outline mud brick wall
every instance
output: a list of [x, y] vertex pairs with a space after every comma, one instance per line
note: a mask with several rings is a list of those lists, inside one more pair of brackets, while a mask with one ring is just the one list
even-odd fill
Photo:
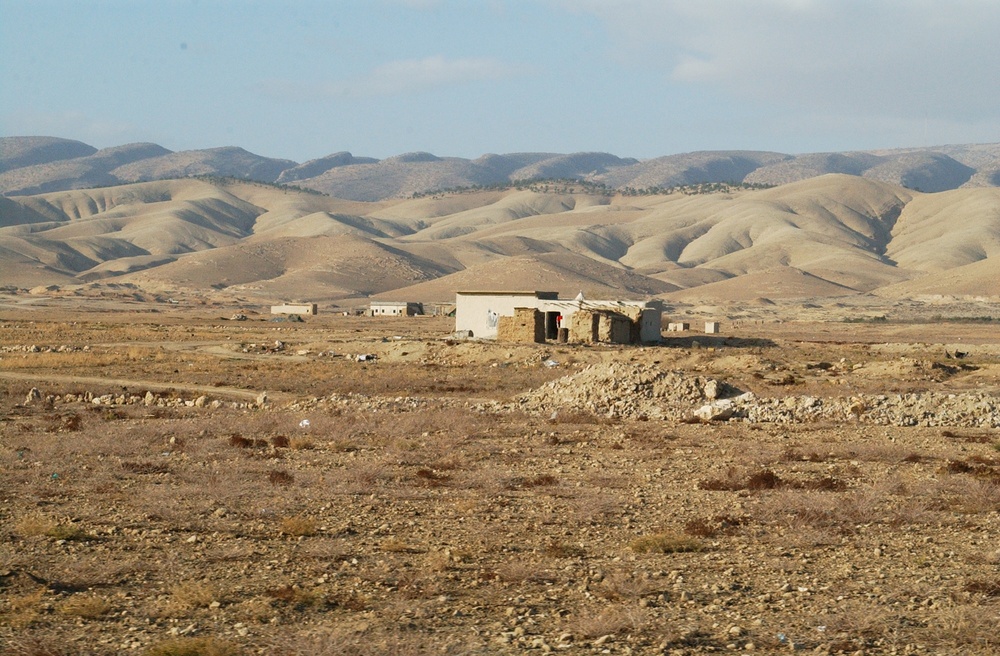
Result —
[[572, 315], [569, 328], [569, 342], [590, 343], [598, 341], [599, 313], [585, 310], [579, 310]]
[[545, 343], [545, 331], [544, 314], [533, 308], [516, 308], [513, 316], [499, 316], [497, 331], [497, 340], [506, 342], [535, 343]]
[[600, 312], [599, 319], [598, 339], [602, 342], [625, 344], [633, 341], [632, 328], [636, 324], [628, 317], [620, 314], [608, 312]]

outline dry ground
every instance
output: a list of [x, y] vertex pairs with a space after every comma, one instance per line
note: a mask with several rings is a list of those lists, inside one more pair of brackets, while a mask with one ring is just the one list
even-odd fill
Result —
[[[875, 426], [847, 422], [782, 425], [729, 422], [706, 424], [615, 420], [581, 411], [538, 416], [478, 409], [598, 362], [633, 362], [716, 377], [762, 396], [999, 389], [1000, 343], [991, 324], [845, 324], [837, 321], [747, 323], [721, 337], [677, 336], [656, 349], [452, 343], [447, 319], [382, 320], [320, 316], [303, 323], [273, 323], [259, 313], [240, 323], [211, 308], [149, 314], [52, 306], [0, 309], [0, 645], [10, 654], [507, 654], [526, 650], [590, 654], [772, 653], [793, 650], [856, 654], [993, 654], [1000, 648], [1000, 440], [992, 429]], [[79, 394], [144, 397], [148, 390], [166, 403], [117, 405], [78, 401]], [[377, 354], [374, 362], [356, 362], [356, 354]], [[32, 386], [43, 398], [25, 403]]]

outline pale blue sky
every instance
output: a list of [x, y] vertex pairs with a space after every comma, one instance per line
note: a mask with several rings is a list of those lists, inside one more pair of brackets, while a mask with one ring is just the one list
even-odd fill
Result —
[[1000, 141], [1000, 0], [285, 0], [281, 2], [242, 0], [0, 0], [0, 136], [47, 135], [77, 139], [98, 147], [148, 140], [173, 150], [238, 145], [261, 155], [303, 161], [346, 149], [360, 156], [384, 157], [420, 149], [444, 156], [476, 157], [484, 153], [605, 151], [641, 159], [694, 150], [755, 149], [797, 153]]

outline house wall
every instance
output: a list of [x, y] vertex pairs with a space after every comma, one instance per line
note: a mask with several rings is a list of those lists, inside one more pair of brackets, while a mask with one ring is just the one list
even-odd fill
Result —
[[[539, 297], [533, 292], [514, 292], [491, 294], [459, 292], [456, 296], [456, 332], [470, 331], [473, 338], [497, 338], [500, 315], [514, 317], [515, 309], [527, 307], [538, 309]], [[554, 299], [556, 294], [541, 292], [537, 294], [550, 295]]]
[[569, 341], [580, 343], [592, 343], [598, 340], [599, 323], [599, 313], [587, 310], [581, 310], [572, 314], [568, 321], [569, 333]]
[[497, 341], [528, 343], [544, 343], [546, 339], [545, 324], [545, 318], [543, 313], [534, 308], [516, 308], [513, 316], [499, 316]]
[[271, 306], [271, 314], [288, 314], [311, 315], [316, 315], [318, 310], [318, 304], [285, 304], [281, 305]]
[[[478, 338], [496, 338], [500, 316], [513, 317], [516, 308], [534, 308], [543, 313], [552, 313], [562, 315], [562, 327], [569, 327], [569, 340], [575, 342], [609, 341], [612, 329], [609, 322], [606, 341], [598, 335], [600, 313], [611, 313], [623, 316], [630, 323], [629, 337], [618, 343], [658, 343], [661, 338], [661, 325], [662, 307], [658, 301], [595, 301], [557, 298], [554, 292], [515, 292], [501, 293], [459, 292], [456, 297], [456, 331], [471, 331], [472, 336]], [[616, 341], [621, 340], [621, 333], [616, 331]]]
[[415, 302], [371, 302], [368, 314], [371, 316], [413, 316], [423, 314], [422, 304]]
[[632, 330], [634, 323], [629, 317], [619, 314], [611, 312], [599, 312], [598, 337], [599, 341], [609, 343], [626, 344], [633, 341]]

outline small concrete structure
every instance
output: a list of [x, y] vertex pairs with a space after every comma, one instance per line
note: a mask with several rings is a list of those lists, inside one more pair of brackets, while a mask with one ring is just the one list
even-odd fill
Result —
[[690, 324], [686, 322], [669, 322], [667, 328], [667, 332], [682, 332], [690, 330]]
[[704, 332], [708, 334], [719, 334], [721, 331], [721, 326], [719, 322], [706, 322]]
[[314, 303], [310, 304], [287, 304], [271, 306], [271, 314], [282, 314], [289, 315], [293, 314], [298, 315], [316, 315], [318, 310], [318, 305]]
[[372, 301], [367, 314], [370, 316], [410, 316], [423, 315], [423, 307], [421, 303], [416, 302], [376, 301]]
[[499, 338], [501, 317], [516, 318], [517, 329], [510, 327], [504, 330], [507, 336], [518, 335], [518, 341], [536, 341], [535, 327], [537, 319], [534, 314], [518, 313], [522, 310], [535, 310], [542, 316], [543, 340], [558, 340], [561, 328], [567, 328], [567, 339], [572, 342], [655, 343], [660, 341], [662, 306], [658, 301], [618, 300], [587, 300], [581, 294], [573, 299], [559, 299], [556, 292], [530, 291], [463, 291], [456, 294], [456, 333], [468, 334], [476, 338]]

